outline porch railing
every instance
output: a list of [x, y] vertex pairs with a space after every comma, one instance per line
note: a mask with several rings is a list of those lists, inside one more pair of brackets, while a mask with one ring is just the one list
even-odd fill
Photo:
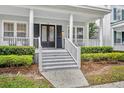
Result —
[[77, 46], [100, 46], [100, 40], [98, 39], [77, 39], [77, 42], [73, 41]]
[[[0, 37], [0, 45], [3, 46], [30, 46], [30, 38], [28, 37]], [[33, 45], [36, 49], [37, 48], [39, 47], [39, 38], [33, 38], [33, 42], [34, 40]]]
[[0, 40], [0, 45], [4, 45], [13, 46], [29, 46], [29, 38], [27, 37], [1, 37]]
[[71, 41], [67, 38], [65, 38], [65, 48], [70, 54], [73, 58], [77, 64], [80, 69], [80, 60], [81, 62], [80, 57], [80, 47], [77, 46]]

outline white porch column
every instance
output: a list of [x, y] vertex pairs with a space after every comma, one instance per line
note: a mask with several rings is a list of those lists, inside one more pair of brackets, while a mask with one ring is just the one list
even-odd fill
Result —
[[69, 29], [70, 30], [69, 37], [70, 41], [74, 42], [73, 41], [73, 15], [71, 13], [70, 15], [69, 26], [70, 24]]
[[101, 18], [100, 21], [100, 46], [103, 46], [103, 18]]
[[87, 32], [86, 30], [86, 36], [87, 46], [89, 46], [89, 22], [87, 22], [86, 24], [86, 28]]
[[112, 33], [111, 31], [112, 35], [111, 33], [112, 37], [111, 35], [112, 43], [112, 47], [114, 47], [114, 31], [112, 27], [111, 29]]
[[29, 19], [29, 35], [30, 41], [29, 39], [30, 44], [29, 42], [30, 46], [33, 46], [33, 39], [34, 31], [33, 33], [34, 27], [34, 12], [31, 8], [30, 10]]

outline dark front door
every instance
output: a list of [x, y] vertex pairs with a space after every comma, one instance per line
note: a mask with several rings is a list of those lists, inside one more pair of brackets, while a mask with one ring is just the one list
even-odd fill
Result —
[[42, 24], [41, 27], [41, 43], [42, 47], [46, 48], [45, 47], [47, 48], [48, 47], [55, 47], [55, 26], [54, 25], [50, 25]]
[[57, 25], [57, 48], [62, 48], [62, 26], [61, 25]]

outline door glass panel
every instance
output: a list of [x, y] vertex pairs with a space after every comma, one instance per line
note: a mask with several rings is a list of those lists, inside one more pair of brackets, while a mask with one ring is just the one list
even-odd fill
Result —
[[53, 43], [54, 39], [54, 28], [55, 27], [51, 26], [49, 28], [49, 41], [52, 41]]
[[47, 41], [47, 26], [42, 26], [42, 41]]

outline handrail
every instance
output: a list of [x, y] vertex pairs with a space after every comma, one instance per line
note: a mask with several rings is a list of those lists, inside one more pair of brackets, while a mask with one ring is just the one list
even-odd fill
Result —
[[75, 45], [74, 43], [67, 38], [65, 38], [65, 48], [70, 54], [73, 58], [77, 64], [80, 69], [81, 64], [80, 66], [81, 59], [80, 61], [80, 47]]

